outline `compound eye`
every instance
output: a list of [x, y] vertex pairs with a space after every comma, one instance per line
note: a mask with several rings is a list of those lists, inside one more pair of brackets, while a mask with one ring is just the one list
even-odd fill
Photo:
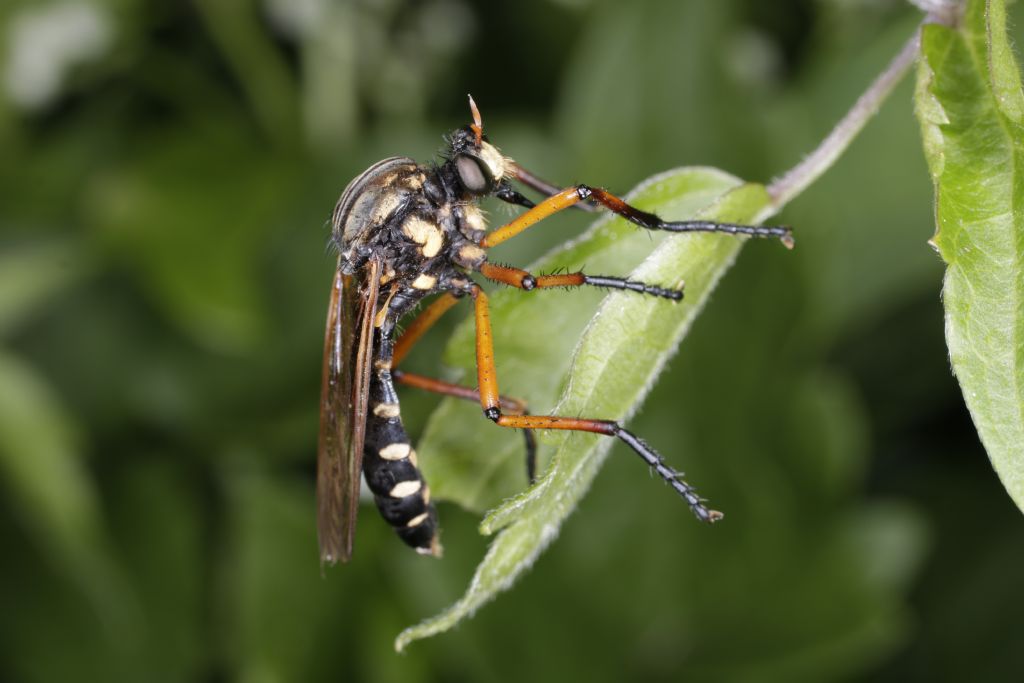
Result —
[[456, 165], [460, 179], [465, 189], [472, 193], [480, 194], [485, 193], [488, 189], [490, 182], [487, 172], [475, 158], [465, 155], [459, 155], [456, 159]]

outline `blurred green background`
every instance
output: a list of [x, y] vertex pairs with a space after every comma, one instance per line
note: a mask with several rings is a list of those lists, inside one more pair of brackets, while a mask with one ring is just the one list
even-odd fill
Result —
[[[12, 681], [308, 681], [691, 680], [696, 681], [1021, 680], [1024, 638], [1024, 522], [990, 469], [949, 368], [942, 336], [941, 263], [926, 243], [932, 232], [931, 192], [906, 81], [844, 157], [781, 217], [796, 228], [797, 250], [752, 242], [725, 280], [632, 425], [729, 514], [723, 524], [705, 529], [621, 447], [555, 543], [520, 583], [455, 631], [393, 654], [396, 633], [457, 599], [486, 547], [472, 515], [442, 503], [446, 558], [417, 558], [368, 507], [362, 512], [355, 560], [321, 575], [316, 552], [313, 486], [323, 319], [333, 264], [325, 221], [347, 180], [385, 155], [433, 158], [444, 132], [467, 122], [466, 92], [479, 102], [490, 137], [506, 152], [550, 179], [592, 182], [622, 193], [654, 172], [685, 164], [710, 165], [765, 182], [808, 153], [912, 32], [919, 15], [898, 0], [642, 0], [526, 0], [514, 3], [459, 0], [6, 1], [0, 8], [0, 534], [0, 679]], [[504, 249], [501, 257], [523, 265], [584, 227], [587, 215], [562, 216]], [[434, 375], [452, 317], [416, 351], [411, 367]], [[403, 412], [413, 436], [421, 431], [436, 398], [405, 392]]]

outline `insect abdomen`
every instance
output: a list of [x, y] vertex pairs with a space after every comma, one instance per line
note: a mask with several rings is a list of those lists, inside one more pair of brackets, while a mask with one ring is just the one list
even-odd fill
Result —
[[429, 490], [417, 465], [416, 456], [401, 421], [398, 401], [387, 362], [390, 358], [390, 340], [382, 340], [378, 365], [374, 370], [370, 381], [368, 413], [364, 446], [363, 471], [381, 514], [403, 541], [423, 554], [440, 555], [440, 546], [437, 540], [437, 513], [429, 498]]

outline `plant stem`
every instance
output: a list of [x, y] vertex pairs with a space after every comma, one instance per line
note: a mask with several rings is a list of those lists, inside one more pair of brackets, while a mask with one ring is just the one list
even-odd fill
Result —
[[918, 28], [886, 68], [860, 97], [849, 111], [815, 150], [802, 161], [766, 186], [771, 199], [771, 209], [773, 213], [781, 209], [792, 199], [801, 193], [828, 169], [848, 146], [878, 109], [914, 62], [919, 48], [920, 32]]

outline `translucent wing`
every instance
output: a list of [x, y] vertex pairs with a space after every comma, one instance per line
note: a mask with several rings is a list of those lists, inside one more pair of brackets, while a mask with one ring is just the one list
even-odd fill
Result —
[[364, 268], [351, 277], [337, 271], [332, 286], [325, 333], [317, 477], [318, 533], [321, 563], [345, 562], [351, 557], [359, 496], [362, 457], [365, 433], [370, 369], [373, 353], [374, 313], [377, 305], [381, 267], [380, 260], [371, 259]]

